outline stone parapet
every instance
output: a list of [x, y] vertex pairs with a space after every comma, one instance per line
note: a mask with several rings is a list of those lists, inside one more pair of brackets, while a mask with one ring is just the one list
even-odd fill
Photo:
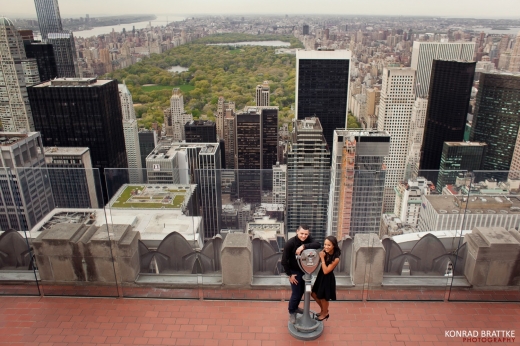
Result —
[[252, 244], [248, 234], [238, 233], [229, 233], [226, 237], [223, 243], [221, 253], [222, 277], [222, 284], [225, 286], [247, 286], [251, 285], [253, 276], [252, 253]]
[[487, 286], [514, 286], [520, 284], [520, 245], [518, 232], [514, 230], [508, 231], [501, 227], [478, 227], [473, 229], [472, 233], [464, 235], [468, 248], [468, 253], [464, 269], [464, 273], [468, 281], [474, 286], [480, 287]]
[[385, 255], [385, 250], [379, 238], [376, 234], [357, 234], [354, 238], [351, 266], [351, 278], [354, 285], [381, 285], [383, 281], [383, 275]]

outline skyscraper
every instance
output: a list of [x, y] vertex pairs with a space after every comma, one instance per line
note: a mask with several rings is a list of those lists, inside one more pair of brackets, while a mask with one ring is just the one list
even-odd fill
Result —
[[291, 134], [289, 150], [287, 156], [287, 213], [286, 232], [294, 232], [300, 224], [308, 224], [313, 235], [318, 241], [323, 242], [327, 231], [327, 211], [330, 181], [330, 152], [327, 147], [319, 119], [314, 117], [294, 121], [293, 130]]
[[217, 143], [216, 129], [216, 125], [213, 121], [200, 120], [197, 120], [188, 122], [184, 125], [185, 139], [187, 143]]
[[184, 108], [183, 96], [179, 88], [174, 88], [170, 100], [170, 112], [172, 120], [173, 132], [173, 139], [178, 142], [185, 140], [184, 125], [188, 122], [193, 120], [192, 115], [185, 113]]
[[315, 117], [319, 118], [320, 122], [327, 145], [331, 146], [333, 142], [333, 133], [336, 128], [345, 128], [347, 121], [347, 111], [349, 92], [350, 51], [297, 51], [296, 74], [296, 91], [295, 100], [296, 106], [295, 113], [297, 119], [304, 119], [308, 117]]
[[385, 157], [385, 164], [387, 169], [385, 183], [385, 190], [383, 210], [386, 212], [393, 212], [395, 201], [395, 194], [394, 189], [398, 183], [404, 178], [406, 171], [406, 160], [409, 153], [408, 143], [409, 133], [412, 111], [415, 100], [414, 88], [415, 74], [415, 70], [408, 68], [385, 68], [383, 71], [383, 76], [378, 119], [378, 130], [387, 132], [391, 137], [389, 155]]
[[47, 81], [56, 78], [58, 75], [56, 61], [52, 45], [39, 42], [24, 41], [24, 45], [26, 53], [27, 58], [33, 58], [37, 61], [38, 71], [40, 77], [40, 81]]
[[27, 231], [34, 227], [47, 214], [54, 209], [53, 193], [47, 171], [39, 132], [20, 133], [16, 132], [0, 132], [0, 162], [4, 168], [0, 169], [0, 228], [5, 231], [12, 228], [18, 231]]
[[143, 183], [143, 168], [141, 160], [141, 156], [138, 132], [138, 126], [133, 105], [132, 95], [125, 84], [118, 84], [118, 88], [122, 111], [123, 119], [123, 127], [125, 142], [126, 153], [128, 164], [128, 170], [130, 183]]
[[52, 44], [57, 66], [58, 77], [80, 77], [78, 66], [77, 58], [73, 34], [69, 31], [63, 30], [60, 13], [57, 0], [35, 0], [36, 11], [41, 34], [44, 42]]
[[45, 160], [53, 194], [55, 206], [58, 208], [97, 208], [102, 207], [98, 202], [98, 196], [101, 192], [96, 186], [96, 180], [99, 180], [99, 174], [97, 170], [93, 169], [90, 154], [89, 148], [85, 147], [78, 148], [74, 147], [45, 147], [44, 152]]
[[390, 146], [390, 137], [387, 132], [374, 131], [336, 130], [334, 138], [331, 179], [329, 198], [328, 221], [328, 234], [341, 238], [346, 235], [352, 236], [358, 233], [379, 233], [383, 203], [384, 187], [386, 171], [383, 164], [384, 158], [388, 155]]
[[417, 177], [418, 173], [421, 153], [421, 149], [423, 141], [424, 130], [428, 100], [423, 98], [417, 98], [412, 108], [412, 112], [409, 130], [408, 147], [407, 145], [409, 151], [406, 159], [405, 174], [404, 180]]
[[511, 56], [509, 63], [509, 71], [514, 72], [520, 72], [520, 32], [519, 32], [516, 37]]
[[[510, 167], [520, 126], [520, 84], [520, 74], [500, 73], [481, 73], [475, 108], [475, 112], [469, 140], [477, 142], [484, 142], [488, 145], [482, 168], [483, 170], [498, 171], [508, 171]], [[505, 179], [508, 174], [493, 173], [489, 173], [497, 179]]]
[[22, 62], [27, 61], [22, 38], [11, 21], [4, 17], [0, 17], [0, 45], [1, 49], [0, 60], [0, 119], [4, 130], [9, 132], [26, 131], [34, 130], [34, 126], [31, 109], [29, 105], [26, 86], [26, 81], [24, 75], [24, 66]]
[[35, 0], [35, 4], [38, 21], [41, 35], [43, 40], [47, 39], [49, 33], [58, 33], [63, 32], [63, 30], [61, 18], [57, 0]]
[[[91, 155], [93, 167], [99, 169], [103, 190], [108, 193], [105, 197], [110, 198], [120, 185], [127, 182], [127, 170], [128, 166], [125, 148], [125, 142], [122, 123], [122, 113], [117, 84], [116, 80], [98, 80], [94, 78], [88, 79], [56, 79], [35, 85], [28, 88], [29, 98], [33, 112], [36, 130], [41, 132], [42, 141], [45, 146], [72, 147], [89, 147]], [[104, 168], [125, 169], [118, 172], [110, 171], [114, 174], [126, 175], [126, 179], [113, 180], [114, 185], [106, 189]]]
[[270, 89], [268, 81], [264, 81], [262, 85], [257, 85], [256, 90], [256, 106], [269, 106], [270, 100]]
[[[456, 61], [433, 60], [428, 103], [421, 155], [420, 170], [439, 170], [443, 147], [443, 142], [457, 142], [463, 140], [476, 63]], [[430, 180], [436, 183], [436, 177], [425, 176]]]
[[309, 35], [309, 25], [305, 24], [304, 24], [302, 28], [302, 34], [305, 35]]
[[482, 163], [485, 156], [487, 144], [486, 143], [474, 142], [444, 142], [441, 157], [438, 178], [436, 186], [437, 192], [441, 193], [444, 187], [449, 184], [454, 184], [458, 175], [462, 171], [467, 171], [480, 170], [482, 167]]
[[444, 42], [420, 42], [416, 41], [413, 43], [411, 67], [417, 71], [415, 90], [415, 94], [419, 97], [426, 98], [428, 95], [430, 84], [430, 79], [433, 60], [437, 59], [448, 60], [473, 61], [475, 46], [475, 42], [456, 42], [452, 43]]

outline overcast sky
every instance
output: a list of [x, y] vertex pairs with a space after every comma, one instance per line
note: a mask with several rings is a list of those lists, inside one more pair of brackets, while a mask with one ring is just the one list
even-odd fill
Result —
[[[197, 15], [210, 14], [342, 14], [401, 15], [463, 17], [496, 18], [520, 18], [520, 0], [494, 0], [490, 1], [476, 0], [59, 0], [61, 16], [66, 18], [83, 16], [87, 13], [91, 16], [133, 14]], [[15, 17], [36, 17], [35, 9], [33, 0], [0, 0], [0, 15]]]

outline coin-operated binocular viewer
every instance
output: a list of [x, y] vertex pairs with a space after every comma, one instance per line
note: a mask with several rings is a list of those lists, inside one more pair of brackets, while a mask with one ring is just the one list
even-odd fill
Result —
[[303, 278], [305, 282], [304, 305], [304, 309], [303, 314], [298, 314], [295, 324], [289, 322], [288, 329], [292, 336], [300, 340], [313, 340], [318, 338], [323, 332], [323, 322], [318, 321], [311, 317], [310, 306], [310, 299], [312, 274], [320, 264], [320, 259], [318, 255], [318, 251], [313, 249], [306, 249], [301, 254], [296, 256], [297, 261], [300, 267], [305, 274]]

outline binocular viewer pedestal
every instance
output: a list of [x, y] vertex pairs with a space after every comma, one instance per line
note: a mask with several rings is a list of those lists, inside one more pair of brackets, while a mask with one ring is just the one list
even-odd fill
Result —
[[317, 250], [309, 249], [304, 251], [298, 256], [297, 254], [296, 258], [300, 267], [305, 274], [303, 277], [305, 283], [304, 304], [304, 309], [303, 314], [297, 314], [296, 323], [288, 322], [288, 328], [291, 335], [300, 340], [316, 340], [323, 332], [323, 322], [318, 321], [311, 317], [310, 306], [311, 285], [312, 275], [320, 263], [320, 259]]

